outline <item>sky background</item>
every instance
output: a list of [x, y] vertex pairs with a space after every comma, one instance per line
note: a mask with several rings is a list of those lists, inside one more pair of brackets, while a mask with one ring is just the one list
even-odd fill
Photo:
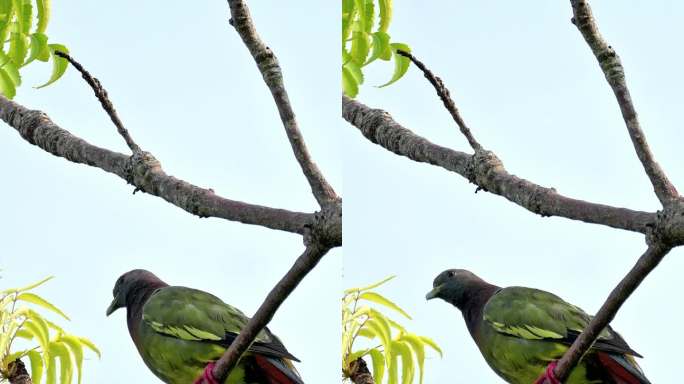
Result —
[[[426, 302], [424, 297], [437, 273], [449, 268], [465, 268], [500, 286], [522, 285], [551, 291], [592, 313], [596, 312], [612, 289], [646, 248], [642, 235], [558, 218], [541, 218], [500, 197], [485, 193], [474, 194], [475, 187], [457, 174], [394, 155], [363, 138], [355, 128], [341, 122], [344, 133], [345, 227], [344, 287], [364, 285], [395, 273], [398, 277], [379, 290], [413, 315], [414, 320], [403, 322], [411, 331], [436, 338], [446, 353], [441, 361], [433, 352], [426, 365], [425, 383], [503, 383], [486, 364], [470, 337], [458, 310], [443, 301]], [[410, 44], [415, 54], [443, 79], [478, 141], [496, 152], [510, 172], [572, 197], [648, 211], [658, 210], [659, 204], [635, 154], [615, 100], [593, 55], [571, 21], [570, 2], [444, 1], [425, 6], [424, 2], [396, 0], [391, 34], [394, 40]], [[623, 59], [631, 92], [643, 126], [656, 157], [676, 185], [684, 188], [681, 115], [684, 57], [677, 45], [684, 32], [684, 3], [671, 1], [592, 1], [602, 33]], [[681, 319], [684, 314], [678, 295], [684, 263], [682, 250], [673, 250], [623, 307], [612, 324], [644, 358], [640, 364], [653, 383], [672, 383], [680, 381], [675, 368], [679, 363]], [[399, 123], [439, 144], [467, 152], [471, 151], [432, 88], [415, 67], [404, 78], [388, 88], [376, 89], [391, 76], [392, 65], [371, 65], [358, 100], [389, 111]]]
[[[73, 164], [48, 154], [22, 140], [13, 129], [2, 123], [0, 129], [1, 214], [0, 219], [0, 287], [17, 287], [54, 274], [56, 278], [36, 291], [65, 311], [73, 320], [63, 324], [70, 332], [91, 338], [104, 353], [100, 361], [90, 353], [84, 367], [84, 383], [158, 383], [137, 354], [126, 329], [124, 310], [105, 318], [117, 276], [134, 268], [147, 268], [169, 283], [204, 289], [251, 315], [303, 249], [301, 236], [215, 219], [199, 219], [158, 198], [133, 191], [123, 180], [94, 168]], [[104, 84], [121, 117], [136, 141], [160, 160], [168, 173], [236, 200], [308, 212], [318, 208], [292, 154], [270, 94], [246, 48], [228, 22], [229, 13], [226, 1], [202, 2], [197, 7], [181, 1], [120, 1], [116, 2], [61, 0], [52, 2], [53, 16], [48, 31], [51, 41], [67, 44], [75, 58]], [[279, 57], [292, 103], [313, 157], [333, 185], [341, 192], [341, 151], [333, 127], [339, 113], [338, 46], [338, 8], [320, 6], [313, 0], [290, 3], [249, 1], [258, 30]], [[339, 306], [341, 250], [332, 250], [278, 311], [270, 327], [303, 363], [296, 365], [306, 382], [322, 383], [339, 381]], [[62, 80], [43, 90], [32, 89], [50, 77], [51, 64], [32, 64], [24, 74], [24, 83], [15, 100], [28, 107], [46, 111], [57, 124], [94, 144], [127, 154], [127, 148], [79, 73], [70, 69]]]

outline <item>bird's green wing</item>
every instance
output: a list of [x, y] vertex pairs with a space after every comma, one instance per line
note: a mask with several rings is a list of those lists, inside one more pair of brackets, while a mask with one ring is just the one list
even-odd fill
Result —
[[[538, 340], [547, 339], [570, 345], [587, 325], [592, 318], [578, 307], [566, 302], [559, 297], [548, 292], [530, 288], [520, 287], [509, 287], [501, 290], [489, 299], [484, 308], [483, 313], [484, 320], [500, 333], [529, 340]], [[593, 348], [612, 352], [636, 354], [616, 332], [607, 326], [601, 333]]]
[[[206, 292], [185, 287], [173, 286], [159, 289], [149, 298], [143, 308], [143, 321], [158, 333], [189, 341], [207, 341], [222, 345], [224, 341], [232, 341], [249, 320], [240, 310], [225, 303], [218, 298]], [[269, 343], [273, 341], [267, 331], [262, 331], [255, 341], [263, 343]]]

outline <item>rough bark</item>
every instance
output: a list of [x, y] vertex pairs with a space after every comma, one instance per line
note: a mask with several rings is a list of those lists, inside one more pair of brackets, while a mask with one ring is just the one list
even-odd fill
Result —
[[363, 134], [370, 141], [398, 155], [407, 157], [415, 161], [431, 164], [459, 174], [482, 190], [499, 195], [528, 210], [544, 217], [555, 216], [647, 234], [655, 223], [656, 213], [639, 211], [589, 202], [561, 195], [553, 188], [544, 187], [509, 173], [505, 168], [502, 161], [492, 152], [484, 149], [478, 150], [472, 155], [435, 144], [399, 124], [384, 110], [371, 108], [358, 101], [343, 96], [342, 105], [343, 117]]
[[160, 162], [149, 152], [140, 152], [129, 156], [93, 145], [58, 126], [42, 111], [30, 110], [0, 95], [0, 118], [16, 130], [24, 140], [54, 155], [73, 162], [96, 167], [120, 177], [140, 191], [157, 196], [186, 211], [200, 217], [213, 217], [271, 228], [300, 234], [304, 234], [306, 228], [313, 220], [313, 214], [297, 212], [251, 204], [228, 199], [215, 194], [213, 190], [199, 187], [169, 175], [163, 170]]
[[9, 370], [10, 374], [8, 378], [9, 384], [33, 384], [30, 376], [28, 373], [24, 364], [21, 360], [17, 360], [14, 362], [9, 364]]
[[235, 28], [253, 57], [266, 84], [271, 92], [277, 107], [284, 127], [296, 158], [311, 187], [313, 194], [321, 206], [338, 199], [334, 190], [325, 179], [317, 166], [313, 161], [306, 147], [284, 85], [282, 71], [274, 52], [263, 42], [257, 32], [246, 3], [240, 0], [228, 0], [231, 13], [231, 23]]
[[619, 57], [616, 52], [603, 38], [593, 17], [588, 1], [582, 0], [570, 0], [573, 11], [572, 21], [581, 33], [595, 56], [605, 76], [615, 95], [629, 134], [638, 157], [653, 186], [655, 192], [661, 203], [666, 204], [670, 201], [678, 198], [679, 194], [656, 161], [649, 147], [642, 129], [626, 83], [624, 68]]
[[368, 368], [366, 362], [361, 358], [360, 358], [350, 364], [350, 371], [349, 377], [351, 381], [355, 384], [376, 384], [373, 378], [371, 373]]

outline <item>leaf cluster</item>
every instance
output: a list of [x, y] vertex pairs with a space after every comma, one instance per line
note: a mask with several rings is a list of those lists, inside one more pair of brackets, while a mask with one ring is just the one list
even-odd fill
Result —
[[386, 61], [394, 60], [395, 66], [392, 78], [380, 87], [388, 86], [400, 79], [407, 72], [411, 60], [398, 54], [396, 50], [410, 51], [410, 47], [403, 43], [392, 42], [388, 30], [392, 18], [393, 6], [392, 0], [342, 0], [342, 84], [344, 93], [350, 97], [355, 97], [358, 93], [359, 87], [364, 81], [363, 67], [378, 59]]
[[[373, 376], [376, 384], [381, 384], [386, 376], [388, 384], [409, 384], [414, 383], [417, 364], [419, 383], [423, 382], [426, 346], [442, 355], [442, 351], [432, 339], [408, 332], [402, 325], [368, 304], [378, 305], [384, 309], [389, 309], [410, 320], [410, 315], [392, 301], [373, 290], [395, 277], [391, 276], [377, 283], [364, 287], [345, 290], [342, 300], [342, 323], [343, 331], [342, 338], [343, 374], [346, 379], [350, 377], [353, 363], [358, 359], [367, 356], [371, 356], [373, 371]], [[380, 344], [373, 348], [356, 348], [355, 343], [359, 337], [365, 338], [373, 342], [377, 340]], [[401, 377], [398, 373], [401, 364]]]
[[52, 58], [53, 68], [51, 78], [39, 88], [47, 86], [58, 80], [66, 70], [68, 63], [64, 58], [55, 55], [55, 51], [69, 52], [63, 44], [49, 44], [46, 32], [50, 16], [50, 0], [0, 0], [0, 40], [2, 44], [0, 48], [0, 91], [5, 97], [12, 99], [16, 94], [16, 88], [21, 85], [20, 69], [36, 60], [46, 62]]
[[[70, 320], [61, 310], [40, 296], [30, 291], [50, 280], [52, 276], [23, 288], [0, 291], [0, 360], [0, 382], [7, 380], [10, 375], [11, 364], [17, 360], [27, 357], [30, 361], [32, 383], [41, 384], [44, 375], [46, 384], [56, 384], [58, 379], [61, 384], [72, 384], [74, 376], [74, 369], [79, 384], [81, 383], [82, 365], [84, 358], [84, 347], [91, 350], [100, 356], [100, 352], [92, 342], [85, 338], [69, 334], [56, 324], [48, 320], [35, 310], [23, 305], [30, 304], [56, 314], [65, 319]], [[35, 343], [33, 347], [13, 352], [15, 343], [19, 339], [24, 339], [30, 344]], [[59, 374], [56, 372], [59, 365]]]

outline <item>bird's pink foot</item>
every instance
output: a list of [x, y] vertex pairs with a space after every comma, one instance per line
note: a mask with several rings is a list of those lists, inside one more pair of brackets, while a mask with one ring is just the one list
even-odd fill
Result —
[[213, 369], [215, 365], [214, 361], [209, 363], [208, 363], [204, 370], [202, 374], [193, 384], [221, 384], [214, 378], [213, 373]]
[[536, 380], [534, 384], [561, 384], [561, 382], [555, 377], [554, 370], [557, 364], [557, 361], [552, 361], [547, 367], [544, 373]]

